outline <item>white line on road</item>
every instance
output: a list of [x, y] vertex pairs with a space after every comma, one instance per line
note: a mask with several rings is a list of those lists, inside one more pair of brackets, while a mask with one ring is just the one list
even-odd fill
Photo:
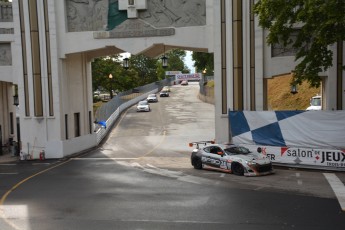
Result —
[[32, 163], [32, 165], [50, 165], [52, 163]]
[[225, 174], [223, 172], [221, 175], [220, 173], [220, 177], [225, 177]]
[[95, 157], [97, 158], [73, 158], [73, 160], [116, 160], [114, 161], [119, 160], [135, 160], [139, 158], [109, 158], [105, 157], [99, 158]]
[[323, 173], [323, 174], [329, 183], [335, 194], [341, 207], [342, 211], [345, 211], [345, 187], [343, 183], [335, 174], [327, 173]]

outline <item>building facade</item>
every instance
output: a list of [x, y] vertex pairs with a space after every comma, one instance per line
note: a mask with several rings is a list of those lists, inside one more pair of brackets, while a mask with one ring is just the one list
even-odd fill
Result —
[[[290, 73], [295, 65], [294, 58], [290, 52], [283, 52], [277, 47], [267, 46], [265, 42], [266, 32], [259, 27], [257, 20], [251, 12], [256, 0], [191, 0], [185, 1], [167, 0], [163, 1], [151, 0], [65, 0], [61, 1], [47, 0], [13, 0], [12, 3], [1, 4], [2, 8], [9, 8], [7, 15], [0, 18], [0, 111], [0, 138], [4, 144], [11, 138], [21, 143], [21, 151], [37, 159], [43, 150], [47, 158], [61, 158], [97, 145], [97, 135], [93, 130], [93, 112], [91, 63], [93, 58], [126, 52], [133, 54], [142, 54], [152, 57], [157, 57], [174, 48], [200, 52], [214, 53], [215, 64], [215, 125], [216, 129], [215, 138], [217, 142], [230, 142], [228, 114], [228, 110], [266, 110], [267, 79], [284, 74]], [[336, 44], [330, 48], [334, 51], [334, 66], [326, 73], [322, 73], [323, 80], [324, 109], [343, 109], [345, 105], [345, 91], [344, 72], [340, 67], [344, 59], [344, 44]], [[13, 98], [18, 94], [19, 106], [13, 105]], [[17, 128], [16, 115], [20, 121], [20, 137]]]

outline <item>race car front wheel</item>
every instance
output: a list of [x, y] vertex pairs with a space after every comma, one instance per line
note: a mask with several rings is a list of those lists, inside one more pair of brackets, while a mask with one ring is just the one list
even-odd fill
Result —
[[202, 169], [202, 164], [201, 159], [200, 159], [196, 157], [194, 158], [193, 159], [193, 165], [195, 169]]
[[233, 175], [234, 174], [239, 176], [243, 176], [244, 174], [244, 169], [242, 165], [238, 163], [233, 163], [232, 168]]

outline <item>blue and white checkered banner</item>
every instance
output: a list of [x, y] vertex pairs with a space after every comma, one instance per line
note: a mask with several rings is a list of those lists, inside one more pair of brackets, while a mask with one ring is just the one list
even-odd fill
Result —
[[243, 144], [251, 144], [272, 146], [305, 147], [307, 146], [317, 148], [345, 149], [345, 111], [229, 111], [229, 120], [231, 128], [231, 135], [234, 143]]
[[244, 145], [254, 151], [259, 147], [262, 149], [264, 154], [271, 158], [272, 162], [294, 164], [333, 167], [345, 169], [345, 111], [229, 111], [230, 134], [234, 144], [239, 144]]

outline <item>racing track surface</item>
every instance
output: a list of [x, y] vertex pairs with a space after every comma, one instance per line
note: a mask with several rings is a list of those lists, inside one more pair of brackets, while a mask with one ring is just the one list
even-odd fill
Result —
[[173, 86], [169, 97], [159, 98], [159, 103], [151, 103], [151, 107], [152, 111], [148, 113], [141, 112], [137, 113], [134, 107], [130, 108], [121, 121], [112, 132], [106, 143], [102, 148], [102, 153], [111, 158], [136, 158], [125, 161], [130, 164], [135, 165], [139, 164], [143, 167], [150, 165], [163, 169], [186, 172], [189, 175], [205, 177], [214, 180], [227, 181], [230, 183], [239, 183], [235, 185], [257, 190], [262, 190], [298, 193], [308, 195], [326, 198], [335, 198], [334, 193], [325, 177], [322, 173], [331, 173], [336, 175], [341, 181], [345, 182], [345, 174], [342, 172], [331, 172], [312, 170], [307, 170], [279, 167], [275, 167], [276, 175], [260, 177], [237, 177], [233, 175], [210, 171], [201, 171], [193, 169], [190, 163], [190, 154], [193, 149], [188, 146], [188, 142], [206, 140], [214, 140], [214, 106], [200, 101], [197, 97], [199, 87], [197, 83], [192, 82], [187, 86]]
[[136, 112], [135, 106], [129, 108], [117, 123], [101, 147], [27, 180], [9, 194], [0, 210], [1, 217], [0, 230], [23, 229], [27, 230], [62, 229], [186, 229], [295, 229], [345, 229], [345, 213], [341, 210], [341, 206], [324, 174], [337, 176], [344, 184], [345, 180], [344, 173], [325, 172], [279, 168], [275, 169], [276, 173], [268, 176], [247, 178], [219, 172], [193, 169], [190, 163], [190, 154], [192, 150], [187, 144], [192, 141], [209, 140], [214, 139], [214, 106], [197, 100], [198, 84], [191, 83], [187, 86], [173, 86], [169, 98], [159, 98], [159, 103], [151, 103], [151, 112]]

